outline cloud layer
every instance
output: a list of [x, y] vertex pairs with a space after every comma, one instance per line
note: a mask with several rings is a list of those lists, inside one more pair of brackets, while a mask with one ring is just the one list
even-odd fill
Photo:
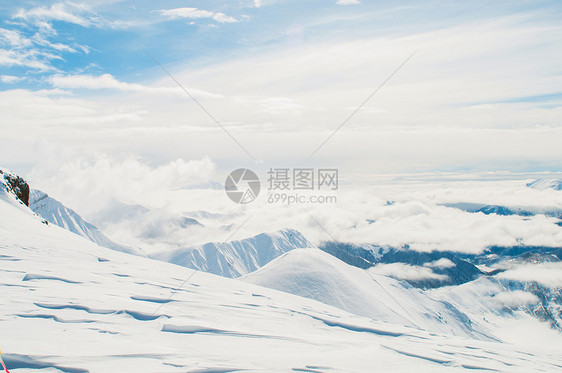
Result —
[[524, 282], [533, 282], [535, 281], [542, 285], [547, 287], [558, 288], [562, 287], [562, 263], [544, 263], [542, 264], [530, 264], [518, 266], [512, 269], [510, 269], [497, 275], [500, 278]]
[[[304, 160], [414, 49], [419, 51], [312, 159], [319, 163], [336, 163], [352, 172], [399, 172], [443, 169], [496, 170], [559, 169], [562, 154], [556, 139], [562, 135], [560, 123], [562, 96], [557, 96], [561, 81], [556, 62], [562, 57], [558, 51], [558, 26], [543, 26], [533, 23], [532, 15], [469, 22], [408, 35], [398, 34], [281, 46], [277, 48], [186, 69], [181, 66], [167, 66], [175, 78], [191, 91], [207, 97], [200, 103], [259, 159], [270, 162]], [[83, 106], [89, 107], [81, 114], [75, 110], [62, 114], [68, 107], [66, 98], [53, 98], [43, 107], [41, 121], [32, 120], [24, 102], [14, 102], [16, 98], [42, 100], [35, 91], [9, 93], [12, 103], [3, 109], [3, 114], [14, 127], [37, 126], [44, 140], [58, 138], [70, 147], [87, 134], [65, 128], [66, 142], [49, 127], [49, 123], [71, 126], [75, 123], [99, 124], [99, 130], [103, 132], [108, 118], [120, 118], [123, 140], [141, 128], [157, 138], [153, 144], [170, 143], [169, 134], [182, 122], [183, 139], [193, 151], [188, 158], [200, 157], [199, 128], [220, 130], [174, 83], [163, 71], [154, 66], [158, 80], [131, 81], [109, 73], [52, 73], [40, 80], [45, 85], [63, 89], [65, 95], [75, 90], [91, 90], [91, 93], [73, 92]], [[19, 44], [23, 49], [0, 50], [0, 63], [48, 71], [63, 52], [55, 50], [55, 39], [44, 55], [26, 44], [37, 42], [10, 29], [3, 37], [5, 45]], [[229, 140], [218, 135], [204, 138], [212, 157], [221, 164], [228, 159], [247, 160], [236, 146], [226, 146]], [[146, 153], [158, 152], [164, 157], [174, 158], [167, 147], [153, 146]], [[218, 13], [189, 10], [176, 13], [200, 17]], [[84, 53], [76, 44], [60, 43], [59, 49], [72, 48], [76, 55]], [[114, 89], [109, 95], [96, 93], [101, 88]], [[178, 100], [170, 100], [167, 93], [176, 91]], [[304, 24], [304, 33], [316, 26]], [[21, 141], [26, 141], [26, 131], [19, 134]]]
[[448, 276], [434, 273], [431, 269], [424, 267], [411, 265], [400, 263], [392, 263], [390, 264], [378, 264], [374, 267], [369, 269], [370, 272], [380, 275], [387, 276], [402, 280], [418, 281], [429, 280], [435, 280], [446, 281]]
[[[411, 249], [421, 251], [456, 251], [468, 253], [480, 253], [490, 246], [536, 245], [541, 246], [562, 246], [562, 230], [556, 218], [543, 216], [503, 216], [494, 214], [470, 213], [456, 208], [441, 206], [446, 202], [494, 203], [510, 207], [521, 206], [528, 211], [562, 210], [562, 192], [551, 190], [535, 190], [526, 186], [526, 180], [502, 181], [410, 181], [371, 179], [372, 187], [361, 187], [355, 182], [349, 183], [345, 179], [336, 194], [338, 203], [316, 204], [294, 204], [268, 203], [268, 197], [274, 192], [267, 190], [267, 170], [255, 169], [262, 180], [262, 191], [257, 200], [248, 205], [238, 205], [229, 200], [223, 189], [193, 188], [194, 185], [209, 185], [210, 181], [223, 183], [227, 176], [208, 158], [190, 161], [183, 158], [174, 161], [154, 164], [145, 159], [112, 156], [100, 154], [85, 158], [70, 154], [59, 154], [53, 149], [44, 151], [45, 161], [28, 174], [31, 185], [48, 193], [87, 218], [93, 217], [116, 200], [129, 204], [137, 204], [160, 211], [155, 215], [164, 216], [161, 220], [171, 216], [179, 217], [186, 212], [203, 211], [219, 216], [206, 222], [211, 229], [204, 229], [179, 237], [177, 241], [189, 245], [225, 239], [228, 232], [219, 233], [215, 228], [222, 226], [235, 226], [244, 223], [236, 233], [236, 239], [247, 237], [264, 232], [287, 228], [297, 229], [316, 245], [324, 241], [334, 240], [358, 244], [366, 243], [399, 248], [408, 245]], [[449, 267], [453, 264], [445, 258], [418, 268], [404, 268], [405, 272], [431, 276], [433, 268]], [[115, 239], [140, 245], [144, 234], [139, 230], [139, 237], [132, 237], [128, 231]]]

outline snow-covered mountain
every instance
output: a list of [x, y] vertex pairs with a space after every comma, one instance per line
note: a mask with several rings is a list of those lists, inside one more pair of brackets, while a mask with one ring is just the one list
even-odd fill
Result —
[[517, 246], [493, 246], [489, 247], [483, 252], [479, 254], [458, 254], [475, 264], [496, 267], [503, 262], [509, 261], [526, 262], [530, 260], [541, 261], [562, 261], [562, 247], [535, 246], [519, 245]]
[[263, 233], [249, 238], [222, 243], [212, 242], [199, 246], [162, 252], [151, 255], [153, 258], [186, 267], [211, 273], [225, 277], [236, 278], [250, 273], [262, 267], [274, 259], [289, 251], [299, 248], [312, 247], [311, 243], [299, 232], [293, 229], [288, 229], [270, 233]]
[[[463, 254], [462, 256], [482, 269], [487, 274], [476, 281], [469, 282], [458, 289], [449, 288], [444, 291], [451, 294], [467, 290], [470, 294], [477, 292], [481, 296], [489, 298], [496, 293], [507, 292], [518, 296], [502, 294], [492, 302], [488, 302], [486, 313], [491, 313], [505, 315], [507, 310], [512, 315], [514, 311], [523, 312], [551, 325], [555, 329], [562, 330], [562, 280], [558, 281], [557, 277], [562, 278], [559, 274], [562, 269], [562, 248], [556, 247], [530, 246], [521, 245], [508, 247], [493, 246], [478, 254]], [[507, 306], [496, 310], [497, 300], [507, 297], [513, 300]], [[544, 271], [554, 272], [558, 273], [553, 281], [540, 282], [545, 275]], [[523, 276], [510, 276], [509, 272], [523, 273]], [[530, 298], [534, 302], [527, 302]], [[465, 307], [465, 303], [458, 303]]]
[[[494, 277], [509, 268], [517, 268], [529, 263], [560, 263], [562, 259], [562, 248], [537, 246], [514, 246], [508, 247], [492, 246], [478, 254], [466, 254], [446, 252], [419, 252], [407, 249], [384, 248], [373, 245], [355, 245], [333, 242], [326, 242], [320, 248], [324, 251], [358, 268], [371, 268], [372, 272], [405, 280], [414, 286], [424, 289], [447, 287], [454, 288], [450, 285], [472, 284], [482, 276], [501, 281], [501, 286], [508, 289], [528, 292], [536, 297], [537, 302], [531, 306], [525, 303], [511, 305], [511, 307], [548, 323], [555, 329], [562, 329], [562, 286], [546, 286], [533, 280], [519, 281], [509, 281]], [[535, 277], [540, 277], [540, 269], [536, 270]]]
[[535, 281], [527, 281], [499, 280], [504, 288], [516, 293], [523, 293], [533, 295], [537, 301], [527, 302], [519, 302], [509, 305], [509, 309], [523, 311], [535, 317], [539, 320], [550, 324], [554, 328], [562, 331], [562, 288], [559, 287], [545, 286]]
[[558, 179], [538, 179], [534, 181], [527, 184], [528, 187], [535, 189], [543, 190], [545, 189], [562, 190], [562, 180]]
[[342, 309], [358, 315], [433, 331], [455, 335], [489, 339], [484, 329], [472, 321], [463, 313], [448, 303], [437, 301], [405, 282], [370, 273], [366, 270], [353, 267], [318, 249], [310, 248], [306, 249], [295, 249], [274, 260], [259, 270], [242, 278], [244, 281], [316, 300]]
[[431, 294], [437, 298], [449, 302], [462, 309], [470, 316], [482, 320], [487, 327], [494, 329], [497, 336], [501, 338], [512, 338], [515, 330], [528, 336], [530, 343], [538, 343], [541, 338], [560, 337], [560, 329], [562, 318], [562, 292], [560, 288], [545, 286], [535, 282], [516, 281], [495, 276], [484, 276], [472, 282], [453, 287], [447, 287], [431, 290]]
[[172, 264], [110, 250], [55, 225], [47, 225], [5, 188], [0, 188], [0, 260], [2, 269], [0, 306], [1, 310], [2, 359], [14, 373], [32, 370], [82, 372], [172, 372], [203, 371], [207, 372], [250, 371], [262, 372], [313, 371], [347, 372], [400, 371], [436, 372], [493, 370], [511, 372], [554, 371], [562, 365], [557, 343], [533, 346], [462, 338], [384, 322], [354, 315], [319, 302], [240, 281], [189, 270]]
[[468, 212], [472, 213], [476, 213], [480, 212], [487, 215], [494, 214], [505, 216], [515, 215], [526, 216], [531, 216], [536, 214], [530, 211], [525, 210], [520, 208], [510, 208], [505, 206], [497, 205], [490, 205], [474, 203], [458, 202], [456, 203], [444, 203], [443, 206], [455, 208]]
[[138, 255], [145, 255], [140, 248], [135, 248], [120, 244], [110, 239], [95, 226], [86, 221], [72, 209], [68, 208], [58, 201], [39, 190], [31, 189], [29, 204], [30, 209], [49, 222], [70, 231], [71, 232], [86, 238], [93, 242], [97, 243], [98, 245], [122, 252]]

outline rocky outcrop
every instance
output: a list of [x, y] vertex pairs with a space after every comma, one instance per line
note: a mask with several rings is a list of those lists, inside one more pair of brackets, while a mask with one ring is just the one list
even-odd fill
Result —
[[2, 175], [5, 182], [6, 187], [7, 191], [12, 193], [16, 196], [18, 200], [25, 204], [27, 206], [29, 206], [30, 187], [24, 179], [14, 174], [6, 172], [0, 170], [0, 175]]

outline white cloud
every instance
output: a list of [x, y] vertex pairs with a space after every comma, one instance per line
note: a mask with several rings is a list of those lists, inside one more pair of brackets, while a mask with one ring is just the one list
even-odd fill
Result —
[[116, 29], [129, 27], [134, 23], [117, 20], [118, 21], [110, 21], [95, 12], [92, 7], [85, 3], [65, 2], [59, 2], [48, 6], [41, 6], [28, 9], [20, 8], [12, 17], [13, 19], [25, 22], [38, 28], [42, 34], [54, 36], [57, 32], [52, 25], [54, 21], [64, 22], [77, 25], [88, 28], [107, 28]]
[[[284, 97], [300, 104], [300, 117], [290, 121], [258, 111], [255, 106], [235, 105], [226, 101], [220, 110], [229, 120], [275, 129], [281, 132], [309, 130], [316, 135], [297, 140], [302, 147], [301, 157], [307, 157], [306, 150], [316, 146], [352, 111], [344, 108], [356, 108], [415, 48], [420, 50], [371, 101], [381, 110], [361, 110], [326, 146], [316, 157], [326, 162], [342, 162], [342, 157], [352, 157], [356, 173], [373, 167], [372, 159], [385, 159], [377, 167], [377, 171], [388, 172], [389, 161], [406, 171], [434, 169], [447, 162], [452, 168], [478, 164], [483, 167], [503, 168], [505, 161], [518, 168], [526, 159], [549, 159], [555, 163], [562, 155], [552, 136], [560, 134], [559, 118], [562, 110], [558, 99], [549, 106], [532, 103], [495, 103], [488, 109], [469, 109], [473, 102], [501, 100], [506, 98], [538, 95], [559, 90], [561, 79], [552, 61], [560, 59], [549, 29], [522, 26], [508, 19], [493, 22], [477, 22], [405, 37], [399, 36], [300, 46], [224, 63], [185, 73], [188, 81], [219, 87], [229, 96], [251, 96], [255, 92], [272, 97]], [[524, 48], [533, 45], [542, 45], [540, 54], [551, 57], [542, 61], [530, 59]], [[473, 67], [477, 61], [490, 61], [485, 67]], [[514, 72], [513, 63], [519, 64], [522, 58], [519, 72]], [[295, 142], [292, 138], [283, 145], [287, 148]], [[514, 86], [514, 76], [522, 83]], [[458, 50], [453, 55], [445, 51]]]
[[[42, 71], [49, 71], [54, 69], [49, 63], [39, 58], [40, 56], [38, 52], [33, 50], [29, 51], [23, 51], [12, 49], [9, 50], [0, 48], [0, 65], [15, 66], [21, 66]], [[45, 57], [56, 58], [56, 56], [50, 55], [48, 53]]]
[[[296, 163], [307, 157], [352, 110], [415, 48], [421, 50], [369, 103], [382, 110], [362, 110], [332, 139], [313, 161], [341, 167], [342, 175], [411, 171], [476, 166], [488, 168], [526, 164], [532, 159], [539, 164], [556, 165], [562, 157], [560, 120], [562, 107], [547, 107], [533, 103], [489, 104], [488, 108], [465, 108], [462, 104], [558, 91], [561, 83], [556, 62], [560, 58], [558, 25], [546, 29], [508, 19], [491, 22], [476, 22], [414, 35], [391, 35], [292, 47], [174, 73], [178, 80], [211, 92], [221, 92], [221, 98], [204, 104], [252, 152], [269, 164]], [[205, 153], [228, 165], [246, 162], [245, 155], [206, 118], [165, 75], [153, 85], [125, 82], [110, 75], [65, 75], [48, 80], [56, 87], [67, 90], [81, 88], [115, 90], [93, 97], [45, 97], [33, 92], [4, 92], [0, 104], [4, 121], [1, 138], [28, 141], [29, 133], [34, 133], [34, 139], [53, 141], [59, 146], [101, 147], [109, 153], [141, 153], [176, 159], [180, 154], [195, 160]], [[475, 252], [493, 244], [541, 243], [562, 244], [560, 228], [547, 219], [472, 215], [438, 207], [429, 197], [462, 201], [467, 198], [494, 203], [499, 201], [560, 204], [559, 198], [549, 194], [548, 198], [538, 197], [533, 191], [503, 185], [465, 188], [447, 187], [447, 193], [406, 191], [396, 206], [384, 207], [370, 201], [363, 206], [347, 202], [354, 200], [371, 201], [372, 191], [347, 194], [346, 204], [328, 211], [317, 210], [314, 215], [342, 240], [383, 243], [395, 246], [415, 242], [417, 250], [448, 249]], [[0, 51], [0, 63], [35, 65], [39, 68], [47, 68], [44, 62], [31, 59], [23, 60], [7, 49]], [[306, 214], [294, 218], [309, 230], [317, 229]], [[362, 225], [361, 219], [376, 219], [374, 224]], [[292, 224], [280, 215], [279, 224]], [[385, 191], [381, 195], [392, 198], [393, 192]], [[29, 153], [39, 157], [30, 144]], [[1, 159], [11, 156], [4, 149]], [[535, 45], [533, 56], [526, 52]], [[123, 94], [119, 92], [164, 94]]]
[[134, 90], [142, 90], [146, 88], [139, 84], [132, 84], [119, 81], [109, 74], [104, 74], [97, 76], [85, 74], [80, 75], [54, 75], [48, 78], [48, 82], [52, 84], [53, 86], [61, 88], [68, 88], [105, 89]]
[[501, 306], [512, 308], [516, 308], [520, 306], [523, 306], [536, 304], [540, 301], [538, 297], [532, 293], [519, 290], [513, 291], [507, 291], [499, 293], [492, 298], [492, 301]]
[[[158, 128], [145, 128], [141, 125], [144, 114], [134, 119], [135, 112], [112, 112], [101, 106], [88, 106], [86, 102], [72, 97], [64, 98], [22, 96], [23, 108], [33, 106], [34, 123], [49, 124], [48, 131], [39, 132], [44, 143], [49, 142], [53, 150], [47, 153], [41, 153], [32, 161], [38, 165], [30, 175], [34, 185], [86, 215], [100, 206], [111, 197], [130, 202], [174, 209], [178, 212], [202, 210], [243, 215], [247, 209], [231, 202], [222, 190], [184, 190], [180, 187], [210, 180], [222, 182], [235, 165], [230, 164], [214, 173], [214, 167], [192, 172], [192, 178], [160, 176], [171, 173], [154, 169], [181, 169], [181, 164], [165, 167], [167, 158], [198, 159], [202, 153], [218, 158], [227, 157], [238, 149], [214, 127], [206, 127], [198, 132], [185, 131], [161, 116], [153, 118]], [[479, 253], [491, 245], [509, 246], [523, 244], [562, 246], [562, 230], [549, 218], [473, 214], [439, 205], [444, 200], [456, 200], [488, 198], [500, 204], [512, 200], [522, 204], [534, 203], [562, 207], [562, 193], [554, 191], [539, 191], [525, 187], [525, 181], [477, 182], [390, 181], [379, 176], [373, 179], [372, 187], [359, 187], [369, 181], [350, 179], [341, 171], [347, 182], [340, 185], [337, 204], [317, 205], [276, 205], [267, 203], [267, 172], [269, 165], [248, 164], [262, 178], [262, 194], [248, 209], [257, 212], [237, 234], [238, 238], [284, 228], [296, 228], [315, 244], [334, 238], [339, 241], [360, 244], [367, 243], [395, 247], [407, 244], [414, 250], [422, 251], [441, 250]], [[8, 117], [5, 121], [13, 126], [2, 129], [0, 153], [8, 162], [16, 154], [30, 157], [37, 153], [39, 147], [35, 142], [14, 152], [6, 139], [13, 138], [19, 130], [25, 137], [28, 133], [16, 118]], [[439, 260], [424, 267], [381, 266], [377, 269], [383, 274], [405, 279], [444, 278], [432, 272], [431, 268], [450, 265], [447, 260]], [[133, 156], [113, 156], [77, 157], [73, 154], [59, 156], [60, 149], [72, 147], [77, 154], [101, 146], [114, 153], [145, 152], [151, 164]], [[15, 106], [16, 91], [0, 96], [0, 106]], [[539, 281], [543, 270], [539, 268], [524, 279]], [[92, 130], [84, 139], [66, 134], [81, 133], [81, 127]], [[60, 111], [60, 117], [46, 117], [45, 110]], [[211, 141], [223, 140], [219, 147], [209, 147]], [[553, 274], [562, 273], [562, 267], [549, 270]], [[513, 276], [512, 270], [498, 276]], [[62, 137], [70, 144], [60, 146]], [[81, 122], [82, 117], [89, 117], [91, 122]], [[387, 200], [395, 201], [394, 205], [386, 205]], [[242, 140], [245, 147], [253, 144]], [[153, 153], [163, 157], [155, 160]]]
[[[507, 98], [538, 95], [559, 91], [560, 27], [554, 24], [547, 28], [509, 18], [489, 22], [473, 22], [411, 35], [397, 34], [290, 46], [237, 59], [190, 68], [176, 74], [179, 81], [201, 88], [200, 95], [217, 99], [203, 104], [253, 153], [267, 164], [298, 164], [417, 47], [419, 52], [326, 146], [311, 163], [340, 167], [342, 176], [359, 178], [342, 187], [339, 206], [312, 207], [311, 212], [338, 240], [360, 243], [369, 242], [394, 246], [409, 244], [416, 250], [449, 250], [479, 252], [489, 245], [539, 244], [562, 245], [562, 231], [551, 219], [491, 216], [467, 213], [438, 206], [440, 202], [479, 202], [562, 206], [561, 195], [530, 190], [522, 184], [450, 184], [435, 182], [380, 185], [380, 174], [463, 167], [506, 168], [532, 164], [557, 166], [562, 158], [559, 140], [562, 136], [560, 100], [553, 100], [551, 106], [534, 103], [493, 103]], [[0, 158], [20, 165], [23, 156], [30, 165], [43, 159], [36, 143], [49, 142], [55, 149], [98, 150], [112, 154], [138, 154], [157, 158], [160, 164], [179, 157], [198, 159], [206, 153], [226, 168], [246, 161], [245, 156], [165, 75], [153, 85], [121, 81], [111, 75], [53, 75], [48, 81], [59, 90], [36, 92], [13, 90], [0, 93], [0, 107], [4, 124], [0, 130]], [[257, 233], [295, 225], [315, 242], [329, 238], [300, 207], [291, 206], [291, 211], [268, 207], [247, 225]], [[53, 68], [33, 50], [16, 52], [8, 47], [26, 44], [25, 35], [7, 32], [3, 37], [6, 48], [0, 50], [0, 64], [44, 69]], [[39, 27], [62, 15], [51, 14], [51, 6], [24, 16]], [[216, 13], [193, 8], [169, 17], [213, 19]], [[100, 95], [68, 96], [68, 89], [113, 89]], [[199, 203], [227, 209], [233, 205], [219, 205], [221, 194], [209, 200], [189, 200], [190, 204]], [[87, 12], [59, 6], [83, 18], [73, 21], [94, 24]], [[63, 174], [58, 183], [75, 183], [83, 174]], [[63, 198], [81, 199], [78, 189], [55, 193]], [[53, 42], [48, 48], [52, 52], [69, 49]], [[374, 189], [357, 191], [357, 185], [372, 183]], [[394, 206], [385, 206], [385, 198], [398, 201]], [[58, 190], [54, 181], [46, 191]], [[22, 143], [27, 152], [19, 152]], [[428, 177], [443, 178], [443, 174]]]
[[37, 25], [41, 25], [42, 23], [44, 27], [46, 22], [55, 21], [61, 21], [76, 24], [85, 27], [89, 27], [96, 24], [99, 24], [99, 19], [84, 17], [80, 15], [73, 13], [72, 10], [77, 10], [84, 11], [85, 7], [79, 7], [75, 4], [65, 3], [56, 3], [48, 7], [36, 7], [28, 10], [20, 9], [12, 18], [30, 21]]
[[391, 263], [389, 264], [378, 264], [374, 267], [367, 269], [371, 272], [380, 275], [392, 277], [397, 279], [414, 281], [429, 280], [435, 280], [444, 281], [448, 279], [447, 275], [436, 274], [431, 269], [424, 267], [411, 265], [400, 263]]
[[424, 264], [425, 267], [434, 268], [450, 268], [455, 267], [455, 265], [450, 259], [444, 258], [439, 259], [433, 262], [429, 262]]
[[[0, 49], [0, 64], [11, 66], [20, 66], [38, 70], [41, 72], [57, 70], [51, 63], [55, 60], [63, 60], [62, 53], [76, 53], [80, 51], [87, 53], [89, 49], [87, 46], [80, 45], [74, 42], [70, 45], [57, 41], [52, 43], [49, 39], [57, 37], [57, 33], [48, 22], [54, 20], [70, 20], [79, 21], [69, 16], [64, 10], [66, 5], [62, 4], [56, 4], [49, 8], [34, 8], [28, 11], [20, 10], [14, 17], [28, 22], [22, 30], [14, 29], [22, 25], [18, 23], [13, 23], [15, 28], [13, 29], [0, 28], [0, 47], [5, 47]], [[34, 32], [30, 37], [24, 34], [35, 28]], [[84, 19], [83, 25], [89, 25]]]
[[45, 47], [52, 49], [57, 52], [78, 53], [78, 49], [84, 53], [87, 54], [89, 53], [89, 47], [75, 43], [71, 44], [73, 46], [59, 42], [52, 42], [48, 40], [46, 35], [40, 33], [36, 33], [31, 39], [36, 46], [40, 46]]
[[495, 276], [502, 279], [506, 279], [525, 282], [536, 282], [547, 287], [554, 287], [558, 288], [562, 287], [562, 262], [557, 262], [555, 263], [529, 264], [521, 265], [498, 274]]
[[233, 96], [233, 103], [255, 108], [262, 112], [270, 114], [288, 114], [299, 115], [304, 107], [293, 99], [285, 97], [270, 97], [264, 96], [260, 97], [250, 96]]
[[14, 66], [22, 66], [45, 71], [51, 69], [47, 60], [59, 58], [51, 53], [41, 51], [35, 48], [33, 40], [24, 36], [20, 31], [0, 28], [0, 47], [6, 47], [4, 48], [0, 48], [0, 65]]
[[168, 17], [174, 19], [179, 18], [198, 19], [202, 19], [209, 18], [214, 20], [220, 23], [228, 23], [239, 22], [235, 18], [220, 12], [215, 12], [188, 7], [180, 8], [160, 10], [160, 14]]
[[338, 5], [357, 5], [362, 3], [358, 0], [337, 0], [336, 3]]
[[15, 30], [11, 30], [3, 28], [0, 28], [0, 41], [8, 44], [9, 46], [17, 48], [28, 47], [32, 45], [31, 40], [22, 35], [19, 31]]
[[[174, 77], [204, 91], [220, 93], [222, 98], [207, 108], [222, 122], [226, 122], [242, 132], [254, 131], [248, 138], [258, 157], [271, 162], [305, 159], [381, 81], [417, 47], [420, 51], [377, 94], [315, 157], [318, 162], [346, 167], [347, 173], [384, 173], [479, 167], [499, 169], [526, 167], [530, 158], [537, 164], [557, 165], [562, 156], [562, 149], [556, 141], [562, 134], [559, 124], [562, 108], [555, 100], [551, 106], [528, 103], [490, 104], [489, 108], [468, 109], [462, 103], [499, 100], [508, 97], [540, 94], [558, 91], [561, 81], [554, 61], [559, 60], [557, 44], [560, 33], [507, 20], [476, 22], [409, 36], [397, 35], [301, 45], [188, 69], [174, 68]], [[166, 90], [178, 90], [164, 73], [151, 91], [165, 93], [162, 99], [152, 98], [141, 102], [136, 95], [122, 95], [118, 100], [90, 99], [92, 105], [104, 107], [118, 113], [123, 107], [138, 106], [147, 114], [138, 125], [157, 137], [163, 123], [156, 118], [165, 118], [167, 123], [188, 123], [198, 130], [207, 120], [191, 109], [187, 120], [184, 104], [174, 101], [174, 105], [165, 103], [173, 93], [167, 94]], [[108, 86], [124, 92], [150, 92], [137, 82], [124, 82], [111, 76], [95, 75], [76, 77], [64, 74], [51, 81], [57, 85], [78, 87], [82, 84], [91, 87]], [[48, 67], [44, 61], [18, 58], [6, 51], [0, 53], [0, 63], [34, 65], [44, 69]], [[539, 58], [531, 57], [524, 51], [534, 44]], [[209, 149], [223, 148], [216, 139], [210, 139]], [[479, 61], [489, 61], [485, 68], [473, 65]], [[231, 156], [240, 162], [244, 156], [236, 152]], [[12, 115], [24, 117], [29, 113], [19, 112]], [[92, 118], [73, 118], [81, 123]], [[8, 115], [16, 109], [7, 108]], [[189, 148], [200, 146], [198, 141]]]
[[[131, 83], [123, 82], [118, 80], [110, 74], [95, 75], [85, 74], [66, 75], [56, 74], [47, 78], [47, 80], [53, 87], [68, 89], [89, 89], [93, 90], [104, 89], [110, 89], [135, 92], [142, 92], [160, 94], [169, 94], [185, 96], [185, 92], [180, 88], [176, 86], [170, 87], [164, 87], [148, 86], [135, 83]], [[214, 98], [219, 98], [223, 96], [190, 87], [185, 87], [191, 94], [197, 97]]]
[[[35, 167], [29, 175], [29, 180], [33, 188], [41, 189], [59, 200], [64, 202], [86, 215], [93, 214], [112, 200], [115, 199], [130, 203], [158, 203], [164, 194], [189, 186], [209, 181], [211, 174], [214, 170], [215, 166], [209, 158], [188, 161], [180, 158], [157, 166], [150, 165], [147, 161], [130, 156], [124, 157], [114, 157], [99, 153], [88, 157], [79, 157], [58, 163], [61, 159], [45, 161], [42, 165]], [[185, 205], [186, 211], [190, 207]], [[67, 181], [61, 184], [62, 179]]]
[[6, 84], [14, 84], [21, 81], [26, 80], [24, 79], [26, 78], [22, 77], [7, 75], [0, 75], [0, 81]]

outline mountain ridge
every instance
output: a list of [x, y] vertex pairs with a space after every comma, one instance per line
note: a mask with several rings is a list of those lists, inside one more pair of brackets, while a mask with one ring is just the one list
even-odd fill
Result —
[[225, 242], [209, 242], [202, 245], [165, 251], [151, 255], [152, 258], [186, 267], [211, 273], [225, 277], [236, 278], [254, 271], [260, 268], [277, 257], [295, 248], [312, 247], [311, 243], [299, 232], [293, 229], [284, 229], [275, 232], [259, 234], [253, 237]]
[[87, 239], [101, 246], [115, 250], [135, 255], [146, 256], [140, 248], [135, 248], [118, 243], [112, 240], [103, 233], [94, 225], [86, 221], [78, 214], [47, 194], [39, 190], [31, 189], [29, 208], [44, 219], [49, 222]]

